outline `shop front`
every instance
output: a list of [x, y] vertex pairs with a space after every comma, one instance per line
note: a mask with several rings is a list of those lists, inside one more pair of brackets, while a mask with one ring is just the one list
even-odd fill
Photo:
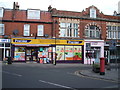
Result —
[[12, 41], [12, 60], [15, 61], [20, 61], [27, 62], [32, 61], [41, 63], [41, 60], [43, 61], [42, 63], [51, 63], [55, 60], [57, 61], [55, 62], [62, 63], [68, 63], [83, 62], [84, 59], [83, 58], [84, 41], [82, 40], [70, 40], [48, 39], [29, 39], [17, 38], [13, 38]]
[[104, 40], [85, 40], [85, 42], [84, 49], [85, 47], [84, 51], [85, 49], [84, 54], [85, 59], [84, 60], [84, 64], [93, 64], [93, 60], [95, 64], [96, 63], [100, 63], [100, 57], [104, 57]]
[[0, 61], [5, 60], [7, 60], [5, 59], [11, 56], [11, 40], [9, 39], [0, 39]]

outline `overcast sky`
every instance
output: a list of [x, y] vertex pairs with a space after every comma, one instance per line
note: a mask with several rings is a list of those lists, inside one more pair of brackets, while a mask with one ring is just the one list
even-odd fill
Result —
[[101, 13], [101, 11], [105, 14], [109, 15], [113, 15], [113, 12], [116, 11], [118, 12], [118, 3], [120, 0], [0, 0], [0, 7], [11, 8], [13, 8], [13, 2], [18, 2], [20, 6], [20, 9], [29, 9], [27, 8], [36, 9], [47, 10], [49, 5], [52, 5], [53, 8], [57, 8], [59, 10], [75, 11], [81, 12], [84, 8], [84, 11], [86, 7], [87, 8], [92, 5], [96, 6], [100, 11]]

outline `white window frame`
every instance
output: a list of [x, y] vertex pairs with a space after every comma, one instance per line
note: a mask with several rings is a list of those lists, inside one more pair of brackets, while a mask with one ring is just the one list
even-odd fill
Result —
[[24, 31], [23, 35], [26, 36], [30, 36], [30, 25], [29, 24], [25, 24], [24, 27]]
[[96, 9], [94, 8], [90, 8], [90, 17], [92, 18], [96, 18]]
[[[89, 38], [100, 38], [100, 33], [101, 33], [100, 29], [96, 29], [99, 27], [95, 26], [95, 29], [90, 29], [90, 26], [88, 26], [85, 30], [85, 36]], [[96, 34], [99, 33], [99, 36]]]
[[4, 24], [0, 24], [0, 35], [4, 35], [4, 32], [5, 28]]
[[[67, 23], [69, 22], [65, 23], [61, 22], [60, 25], [60, 37], [79, 37], [78, 34], [79, 30], [78, 27], [78, 23]], [[74, 25], [75, 24], [77, 25]]]
[[28, 9], [27, 12], [27, 19], [40, 19], [40, 10], [36, 10]]
[[0, 7], [0, 18], [2, 18], [3, 17], [4, 9]]
[[44, 25], [38, 25], [37, 34], [37, 36], [44, 36]]
[[[107, 35], [108, 33], [107, 39], [120, 39], [119, 36], [120, 38], [119, 33], [120, 31], [118, 29], [119, 26], [116, 26], [108, 25], [107, 28], [108, 26], [107, 31]], [[112, 28], [109, 28], [110, 27]]]

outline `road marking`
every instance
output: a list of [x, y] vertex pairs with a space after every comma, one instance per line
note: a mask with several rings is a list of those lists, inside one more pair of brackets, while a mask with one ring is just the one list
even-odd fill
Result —
[[74, 88], [62, 85], [50, 82], [41, 80], [38, 81], [49, 84], [56, 86], [63, 87], [61, 88], [66, 88], [74, 90], [78, 90], [76, 89], [74, 89]]
[[17, 76], [21, 77], [23, 75], [18, 74], [5, 71], [1, 71], [4, 73]]

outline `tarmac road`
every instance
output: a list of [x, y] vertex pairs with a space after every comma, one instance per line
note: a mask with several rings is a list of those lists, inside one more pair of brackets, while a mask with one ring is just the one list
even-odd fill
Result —
[[2, 76], [3, 74], [2, 81], [2, 88], [39, 88], [43, 89], [48, 88], [59, 88], [72, 89], [89, 88], [118, 88], [118, 84], [114, 82], [107, 81], [96, 79], [79, 76], [75, 74], [75, 71], [80, 70], [86, 70], [92, 68], [90, 65], [76, 64], [57, 64], [56, 66], [51, 64], [47, 64], [29, 63], [14, 63], [11, 65], [2, 65]]

